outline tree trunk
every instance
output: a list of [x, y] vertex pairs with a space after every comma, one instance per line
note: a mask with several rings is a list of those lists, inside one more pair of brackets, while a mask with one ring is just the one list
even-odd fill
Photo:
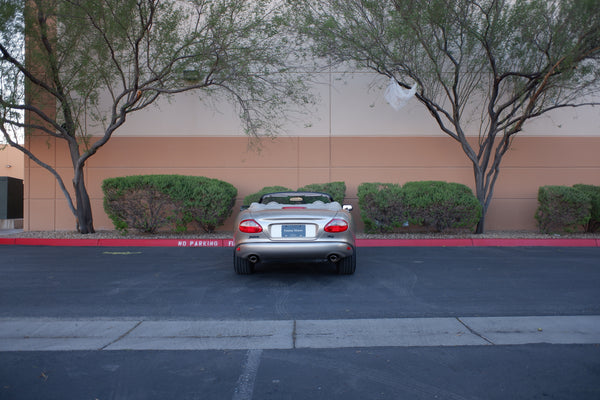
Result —
[[485, 223], [486, 211], [488, 210], [482, 209], [482, 215], [477, 225], [475, 233], [478, 234], [483, 234], [485, 229]]
[[[84, 162], [80, 162], [79, 145], [76, 140], [69, 140], [69, 148], [74, 171], [73, 185], [76, 199], [76, 208], [75, 212], [76, 220], [76, 226], [79, 233], [84, 234], [94, 233], [93, 221], [91, 204], [85, 183], [84, 174]], [[75, 135], [72, 136], [74, 139]]]
[[476, 196], [481, 206], [482, 213], [479, 221], [477, 225], [475, 233], [478, 234], [483, 234], [485, 229], [485, 219], [487, 210], [484, 173], [478, 165], [474, 165], [474, 174], [476, 189]]
[[93, 224], [92, 210], [90, 201], [84, 181], [83, 176], [83, 172], [81, 170], [78, 181], [73, 181], [76, 198], [76, 207], [77, 229], [81, 234], [87, 234], [95, 232]]

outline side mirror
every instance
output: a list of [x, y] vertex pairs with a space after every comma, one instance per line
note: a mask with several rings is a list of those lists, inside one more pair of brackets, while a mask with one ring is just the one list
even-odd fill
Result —
[[348, 204], [342, 206], [343, 210], [348, 211], [346, 212], [351, 212], [353, 210], [353, 206]]
[[251, 206], [246, 205], [242, 205], [240, 208], [240, 211], [243, 211], [249, 208]]

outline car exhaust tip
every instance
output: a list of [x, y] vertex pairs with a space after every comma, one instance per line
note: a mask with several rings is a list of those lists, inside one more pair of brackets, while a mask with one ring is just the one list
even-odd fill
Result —
[[252, 263], [257, 263], [259, 259], [258, 256], [254, 255], [250, 255], [249, 257], [248, 255], [248, 260]]
[[331, 256], [330, 254], [328, 258], [330, 262], [335, 263], [339, 261], [340, 259], [340, 257], [336, 254], [332, 254]]

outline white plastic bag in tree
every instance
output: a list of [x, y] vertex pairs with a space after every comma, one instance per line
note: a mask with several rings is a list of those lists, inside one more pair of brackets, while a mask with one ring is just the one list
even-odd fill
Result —
[[410, 89], [406, 89], [400, 86], [392, 76], [389, 84], [386, 89], [384, 95], [385, 100], [389, 103], [391, 107], [397, 111], [404, 107], [408, 101], [416, 94], [417, 86], [416, 82]]

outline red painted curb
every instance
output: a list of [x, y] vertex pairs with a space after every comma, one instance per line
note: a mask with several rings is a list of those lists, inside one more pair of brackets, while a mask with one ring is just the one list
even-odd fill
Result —
[[194, 241], [190, 239], [101, 239], [98, 245], [106, 247], [110, 246], [115, 247], [129, 246], [136, 247], [222, 247], [222, 241], [219, 239], [215, 239], [199, 241], [200, 240]]
[[550, 247], [600, 247], [600, 239], [521, 239], [499, 238], [484, 238], [480, 239], [356, 239], [357, 247], [537, 247], [541, 246]]
[[505, 238], [493, 239], [490, 238], [486, 239], [472, 239], [474, 246], [508, 247], [528, 247], [532, 246], [559, 247], [598, 247], [598, 240], [594, 239], [558, 239], [560, 238], [552, 239], [515, 239]]
[[471, 247], [473, 244], [471, 239], [357, 239], [356, 242], [357, 247]]
[[233, 247], [233, 240], [227, 239], [100, 239], [99, 246], [112, 246], [116, 247], [123, 246], [132, 246], [147, 247], [151, 246], [162, 247]]
[[98, 239], [52, 239], [30, 238], [14, 238], [14, 244], [19, 245], [25, 245], [48, 246], [69, 246], [73, 247], [78, 246], [98, 246]]
[[[550, 247], [600, 247], [600, 239], [521, 239], [499, 238], [484, 238], [480, 239], [356, 239], [356, 247], [537, 247], [541, 246]], [[25, 245], [48, 246], [74, 246], [129, 247], [233, 247], [234, 243], [232, 239], [54, 239], [32, 238], [0, 238], [0, 245]]]

